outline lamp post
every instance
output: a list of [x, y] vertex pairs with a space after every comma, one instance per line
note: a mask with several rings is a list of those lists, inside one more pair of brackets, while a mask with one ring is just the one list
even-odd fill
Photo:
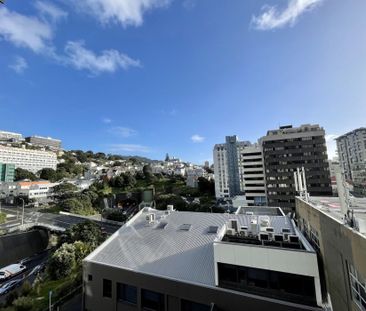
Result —
[[19, 198], [21, 201], [22, 199], [22, 219], [21, 224], [23, 228], [24, 222], [24, 211], [25, 203], [23, 198]]
[[52, 311], [52, 290], [50, 290], [49, 293], [49, 311]]

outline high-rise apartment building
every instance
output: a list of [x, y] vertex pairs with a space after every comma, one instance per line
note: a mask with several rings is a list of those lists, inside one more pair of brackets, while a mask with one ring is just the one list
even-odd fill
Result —
[[336, 139], [339, 161], [343, 172], [346, 179], [352, 181], [357, 184], [362, 183], [366, 181], [366, 128], [359, 128], [340, 136]]
[[217, 198], [232, 197], [236, 195], [243, 194], [243, 190], [244, 191], [239, 169], [240, 165], [239, 163], [240, 159], [240, 151], [247, 146], [251, 146], [249, 141], [239, 141], [237, 136], [226, 136], [226, 142], [223, 144], [215, 144], [213, 153], [214, 163], [215, 185], [215, 192]]
[[49, 137], [35, 136], [29, 136], [31, 137], [26, 137], [25, 139], [27, 142], [37, 146], [48, 147], [55, 149], [61, 149], [61, 140], [55, 139]]
[[6, 164], [0, 163], [0, 182], [12, 182], [14, 181], [15, 173], [15, 168], [14, 164]]
[[245, 195], [246, 202], [249, 206], [254, 205], [265, 205], [266, 199], [264, 173], [262, 150], [261, 146], [256, 144], [252, 144], [248, 141], [239, 141], [237, 136], [226, 136], [226, 143], [214, 145], [214, 152], [215, 193], [217, 198], [233, 197], [237, 195]]
[[266, 205], [266, 192], [264, 170], [263, 157], [262, 150], [261, 146], [256, 144], [248, 146], [239, 149], [239, 169], [240, 175], [241, 187], [244, 191], [246, 200], [248, 206], [258, 205]]
[[22, 134], [10, 132], [4, 131], [0, 131], [0, 141], [10, 141], [12, 140], [17, 141], [22, 140]]
[[35, 173], [44, 168], [49, 168], [56, 169], [57, 163], [57, 157], [54, 152], [35, 150], [30, 149], [0, 146], [0, 163], [14, 164], [15, 168], [22, 168]]
[[332, 191], [329, 170], [329, 165], [327, 159], [327, 152], [325, 138], [325, 130], [318, 125], [301, 125], [300, 127], [284, 126], [276, 130], [272, 130], [268, 131], [266, 136], [261, 139], [263, 151], [266, 181], [267, 199], [268, 206], [278, 206], [282, 208], [286, 211], [292, 211], [295, 207], [295, 194], [296, 196], [294, 177], [294, 171], [298, 168], [304, 167], [306, 172], [306, 179], [307, 189], [310, 194], [314, 196], [332, 196]]

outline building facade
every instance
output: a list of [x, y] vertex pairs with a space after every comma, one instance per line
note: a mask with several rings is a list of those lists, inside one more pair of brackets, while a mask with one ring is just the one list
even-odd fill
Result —
[[366, 182], [366, 128], [359, 128], [340, 136], [336, 140], [339, 160], [341, 167], [346, 179], [354, 182], [355, 183], [361, 183]]
[[6, 164], [0, 163], [0, 182], [12, 182], [14, 181], [15, 173], [15, 168], [14, 164]]
[[162, 310], [166, 311], [195, 310], [209, 311], [214, 310], [228, 311], [247, 310], [255, 311], [270, 310], [296, 311], [301, 310], [321, 310], [322, 299], [316, 252], [296, 228], [292, 220], [279, 209], [258, 207], [241, 210], [236, 214], [220, 214], [185, 212], [174, 211], [171, 207], [166, 212], [145, 207], [104, 243], [83, 261], [83, 310], [93, 311], [98, 310]]
[[307, 201], [297, 197], [296, 200], [296, 214], [299, 227], [310, 242], [319, 254], [326, 281], [324, 286], [329, 294], [334, 311], [366, 311], [366, 199], [353, 199], [352, 207], [353, 211], [349, 222], [345, 220], [345, 214], [342, 210], [340, 201], [338, 197], [312, 197]]
[[57, 157], [54, 152], [35, 150], [30, 149], [1, 146], [0, 147], [0, 163], [13, 164], [17, 168], [21, 168], [36, 173], [40, 170], [44, 168], [49, 168], [56, 169], [57, 163]]
[[239, 155], [239, 150], [251, 144], [247, 141], [239, 141], [237, 136], [226, 136], [226, 142], [223, 144], [215, 144], [213, 152], [214, 163], [215, 185], [215, 192], [217, 198], [227, 198], [244, 193], [243, 192], [242, 182], [240, 178], [239, 165], [240, 156]]
[[22, 140], [22, 134], [10, 132], [4, 131], [0, 131], [0, 141], [17, 141]]
[[241, 187], [244, 191], [245, 196], [246, 200], [248, 206], [262, 206], [266, 205], [266, 194], [265, 179], [264, 170], [263, 155], [261, 146], [257, 145], [251, 145], [239, 149], [239, 168], [241, 184]]
[[325, 130], [318, 125], [302, 125], [299, 127], [285, 126], [278, 129], [268, 131], [266, 136], [260, 139], [262, 143], [266, 180], [267, 202], [269, 206], [278, 206], [282, 208], [287, 212], [295, 209], [295, 194], [294, 171], [298, 168], [304, 167], [306, 171], [306, 181], [308, 192], [314, 196], [331, 196], [332, 192], [329, 169], [329, 165], [327, 159], [327, 151], [325, 139]]
[[56, 150], [61, 149], [61, 140], [55, 139], [49, 137], [35, 136], [25, 137], [26, 142], [30, 143], [33, 145], [45, 147], [49, 147]]

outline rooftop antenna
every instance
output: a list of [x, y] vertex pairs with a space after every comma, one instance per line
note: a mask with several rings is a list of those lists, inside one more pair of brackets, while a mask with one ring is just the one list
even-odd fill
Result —
[[307, 203], [309, 200], [309, 195], [307, 191], [306, 176], [305, 170], [303, 166], [300, 170], [300, 168], [297, 168], [294, 172], [295, 189], [298, 194], [299, 192], [300, 197], [306, 201]]

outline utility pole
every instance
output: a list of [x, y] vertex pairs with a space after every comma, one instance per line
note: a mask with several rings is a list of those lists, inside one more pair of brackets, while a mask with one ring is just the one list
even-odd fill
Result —
[[22, 199], [22, 219], [21, 224], [23, 228], [24, 222], [24, 211], [25, 203], [23, 198], [19, 198], [21, 201]]
[[52, 311], [52, 290], [50, 290], [49, 293], [49, 311]]

